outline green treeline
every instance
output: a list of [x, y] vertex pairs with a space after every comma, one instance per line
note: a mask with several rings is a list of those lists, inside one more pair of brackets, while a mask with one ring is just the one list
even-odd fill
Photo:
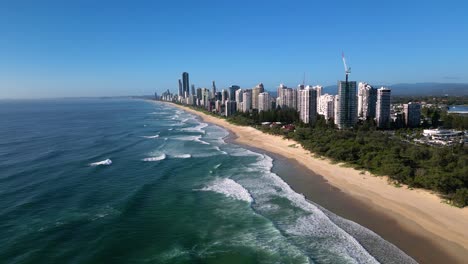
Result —
[[[376, 130], [374, 122], [367, 122], [360, 124], [353, 130], [337, 130], [332, 122], [327, 122], [320, 116], [313, 127], [300, 123], [298, 113], [293, 109], [283, 109], [264, 112], [240, 113], [227, 118], [233, 124], [255, 126], [263, 132], [280, 135], [297, 141], [306, 149], [314, 153], [331, 159], [337, 162], [344, 162], [358, 169], [367, 170], [376, 175], [387, 175], [397, 185], [401, 183], [406, 185], [435, 191], [439, 193], [452, 204], [461, 207], [468, 205], [468, 149], [461, 144], [448, 147], [434, 147], [423, 145], [418, 145], [401, 139], [396, 132]], [[295, 123], [296, 127], [294, 132], [285, 131], [278, 126], [260, 126], [261, 122], [272, 122]]]

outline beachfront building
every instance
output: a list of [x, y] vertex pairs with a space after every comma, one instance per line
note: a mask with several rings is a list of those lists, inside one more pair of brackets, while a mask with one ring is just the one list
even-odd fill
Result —
[[256, 87], [252, 89], [252, 109], [259, 109], [259, 97], [258, 99], [259, 94], [264, 92], [264, 88], [263, 83], [261, 83], [256, 86]]
[[313, 125], [316, 121], [317, 109], [316, 102], [317, 104], [317, 92], [313, 87], [309, 86], [308, 85], [305, 89], [297, 91], [300, 104], [298, 104], [302, 107], [299, 109], [299, 113], [300, 119], [304, 123]]
[[235, 101], [235, 94], [236, 90], [240, 89], [241, 88], [237, 85], [231, 85], [228, 90], [229, 92], [229, 94], [228, 99], [232, 101]]
[[223, 104], [229, 99], [229, 92], [224, 89], [221, 92], [221, 100]]
[[409, 102], [408, 104], [404, 104], [403, 108], [406, 126], [411, 128], [418, 127], [420, 124], [421, 110], [421, 106], [419, 103]]
[[231, 100], [227, 100], [229, 101], [226, 101], [225, 106], [225, 114], [226, 116], [230, 116], [234, 114], [236, 111], [236, 102]]
[[391, 90], [387, 88], [383, 87], [377, 90], [376, 114], [376, 119], [377, 127], [382, 128], [389, 128], [390, 124], [391, 106]]
[[239, 89], [235, 91], [235, 99], [237, 106], [238, 111], [243, 111], [240, 109], [242, 109], [241, 105], [243, 98], [243, 90], [241, 89]]
[[323, 91], [323, 86], [317, 85], [313, 87], [314, 91], [315, 89], [317, 93], [317, 103], [316, 101], [317, 109], [317, 113], [319, 110], [320, 102]]
[[258, 95], [258, 110], [261, 111], [267, 111], [271, 109], [271, 97], [269, 93], [267, 92], [263, 92]]
[[179, 97], [183, 97], [183, 91], [182, 80], [180, 79], [178, 80], [179, 86], [178, 95]]
[[251, 110], [252, 104], [252, 91], [251, 89], [247, 89], [243, 92], [242, 107], [243, 105], [242, 111], [245, 112], [249, 112]]
[[212, 91], [211, 96], [212, 94], [212, 99], [215, 99], [217, 91], [216, 90], [216, 85], [214, 79], [212, 82]]
[[189, 85], [190, 87], [189, 80], [189, 74], [187, 72], [183, 72], [182, 77], [182, 92], [184, 97], [186, 97], [190, 94]]
[[364, 82], [360, 82], [358, 86], [358, 117], [365, 120], [365, 119], [370, 118], [372, 119], [376, 117], [377, 90], [370, 85]]
[[324, 116], [325, 120], [327, 120], [327, 121], [333, 118], [334, 118], [334, 112], [335, 106], [334, 108], [335, 102], [335, 95], [325, 94], [321, 96], [320, 101], [319, 99], [320, 104], [318, 108], [318, 113]]
[[357, 109], [356, 86], [356, 81], [338, 81], [338, 93], [337, 98], [335, 102], [335, 123], [339, 129], [352, 128], [356, 124], [357, 120]]

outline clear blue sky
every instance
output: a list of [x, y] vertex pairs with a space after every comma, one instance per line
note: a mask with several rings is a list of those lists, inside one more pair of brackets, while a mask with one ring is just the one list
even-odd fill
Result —
[[0, 98], [124, 95], [149, 94], [167, 89], [177, 90], [177, 81], [184, 70], [190, 73], [190, 81], [198, 87], [209, 87], [212, 80], [216, 80], [220, 89], [234, 83], [247, 88], [263, 81], [267, 89], [272, 90], [282, 82], [291, 87], [301, 83], [305, 71], [307, 84], [333, 85], [344, 76], [340, 53], [344, 51], [352, 68], [351, 79], [378, 84], [389, 84], [407, 82], [468, 82], [468, 1], [413, 1], [409, 0], [365, 1], [253, 1], [180, 1], [33, 1], [11, 0], [0, 2]]

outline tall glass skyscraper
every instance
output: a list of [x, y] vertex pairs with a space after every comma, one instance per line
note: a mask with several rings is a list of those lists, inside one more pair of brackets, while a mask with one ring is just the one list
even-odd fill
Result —
[[182, 76], [183, 88], [183, 92], [184, 96], [190, 94], [190, 89], [189, 78], [189, 74], [187, 72], [183, 72]]
[[356, 85], [356, 81], [338, 81], [338, 93], [335, 106], [336, 110], [336, 118], [335, 123], [338, 127], [340, 129], [353, 127], [357, 121], [357, 108]]

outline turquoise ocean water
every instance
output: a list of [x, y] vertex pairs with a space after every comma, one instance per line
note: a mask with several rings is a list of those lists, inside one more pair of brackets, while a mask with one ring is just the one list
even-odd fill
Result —
[[331, 213], [296, 193], [276, 174], [272, 172], [273, 160], [269, 157], [226, 142], [227, 131], [219, 127], [201, 122], [194, 116], [166, 104], [124, 99], [71, 99], [67, 100], [0, 101], [0, 262], [5, 263], [379, 263], [412, 263], [412, 259], [392, 245], [365, 228]]

